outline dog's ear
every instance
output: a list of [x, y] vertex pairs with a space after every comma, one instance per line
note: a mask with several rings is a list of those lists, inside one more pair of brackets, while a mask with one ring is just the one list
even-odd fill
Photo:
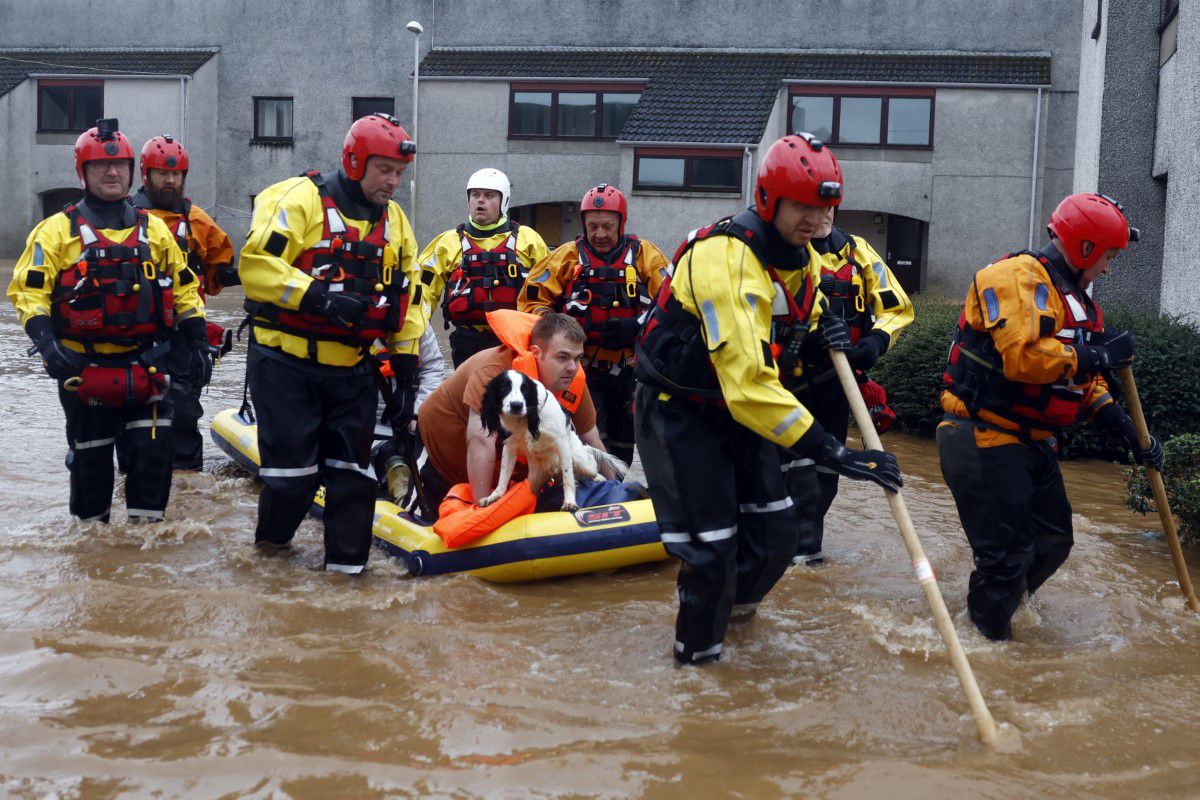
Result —
[[500, 420], [501, 404], [504, 396], [509, 392], [510, 382], [506, 373], [502, 373], [490, 381], [486, 388], [480, 412], [481, 422], [485, 430], [492, 435], [499, 432], [501, 428]]
[[539, 411], [540, 401], [538, 389], [540, 385], [526, 376], [522, 378], [521, 393], [526, 405], [526, 417], [527, 429], [531, 438], [536, 441], [539, 436], [539, 426], [540, 422]]

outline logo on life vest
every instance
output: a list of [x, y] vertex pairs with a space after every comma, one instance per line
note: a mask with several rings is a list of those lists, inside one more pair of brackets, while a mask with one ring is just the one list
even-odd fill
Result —
[[629, 511], [621, 504], [610, 505], [592, 508], [581, 509], [575, 512], [574, 516], [578, 524], [583, 527], [587, 527], [605, 524], [628, 522], [631, 518]]

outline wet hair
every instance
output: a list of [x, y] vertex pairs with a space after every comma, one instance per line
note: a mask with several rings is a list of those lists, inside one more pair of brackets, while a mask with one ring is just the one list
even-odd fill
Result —
[[584, 344], [586, 336], [579, 322], [571, 316], [561, 313], [550, 313], [541, 317], [534, 326], [531, 333], [531, 344], [535, 344], [544, 349], [548, 346], [555, 336], [561, 335], [565, 337], [567, 341], [573, 344]]

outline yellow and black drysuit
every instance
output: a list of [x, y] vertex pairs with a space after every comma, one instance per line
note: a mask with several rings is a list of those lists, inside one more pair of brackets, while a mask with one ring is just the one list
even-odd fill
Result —
[[[131, 198], [134, 205], [161, 219], [173, 234], [191, 272], [198, 277], [201, 297], [217, 296], [224, 287], [239, 283], [232, 244], [229, 237], [202, 208], [183, 197], [168, 206], [154, 203], [143, 186]], [[200, 396], [209, 375], [192, 362], [192, 350], [183, 336], [173, 337], [167, 365], [171, 380], [170, 389], [173, 407], [172, 432], [175, 469], [198, 470], [203, 468], [203, 438], [198, 429], [198, 422], [203, 412]], [[231, 338], [224, 329], [211, 322], [206, 322], [206, 334], [210, 346], [226, 352], [231, 345]]]
[[486, 313], [493, 310], [516, 309], [520, 290], [530, 269], [549, 254], [548, 248], [536, 230], [503, 216], [495, 223], [484, 227], [470, 220], [440, 234], [429, 243], [417, 259], [419, 266], [428, 318], [436, 305], [441, 301], [445, 327], [454, 326], [449, 337], [452, 361], [455, 368], [477, 352], [499, 346], [500, 341], [487, 325]]
[[656, 245], [632, 235], [624, 235], [612, 250], [602, 255], [594, 250], [583, 235], [561, 246], [531, 269], [520, 297], [519, 310], [539, 314], [562, 312], [578, 319], [586, 334], [584, 362], [588, 385], [596, 406], [598, 431], [607, 450], [631, 465], [634, 454], [633, 396], [634, 392], [633, 361], [638, 332], [668, 271], [668, 261]]
[[637, 347], [636, 439], [667, 552], [683, 561], [678, 578], [679, 606], [674, 657], [685, 664], [718, 658], [732, 610], [750, 614], [784, 572], [795, 553], [797, 534], [795, 513], [782, 478], [778, 447], [786, 447], [851, 474], [897, 486], [900, 478], [895, 460], [883, 453], [852, 453], [835, 441], [780, 382], [778, 361], [791, 367], [809, 330], [816, 296], [805, 251], [789, 245], [751, 209], [691, 235], [676, 255], [673, 274], [661, 289]]
[[377, 390], [369, 348], [376, 339], [385, 340], [404, 409], [395, 420], [398, 430], [408, 426], [417, 387], [418, 343], [426, 324], [414, 264], [416, 245], [409, 222], [395, 201], [382, 208], [369, 202], [358, 184], [340, 172], [326, 176], [313, 172], [272, 185], [257, 196], [251, 230], [241, 256], [240, 275], [246, 295], [252, 333], [248, 359], [248, 384], [257, 413], [262, 480], [256, 541], [277, 547], [287, 545], [304, 517], [319, 483], [325, 486], [325, 568], [355, 574], [362, 571], [369, 553], [376, 484], [369, 464], [376, 416]]
[[126, 502], [130, 519], [162, 521], [170, 493], [172, 472], [171, 411], [165, 368], [169, 339], [177, 330], [211, 369], [204, 333], [204, 310], [195, 275], [189, 270], [168, 228], [158, 219], [134, 208], [127, 199], [104, 201], [87, 192], [84, 199], [35, 226], [16, 265], [8, 293], [27, 332], [59, 386], [59, 397], [66, 416], [71, 513], [84, 520], [109, 520], [114, 479], [113, 452], [118, 442], [127, 456]]
[[[821, 313], [835, 315], [847, 321], [852, 342], [847, 358], [858, 375], [862, 376], [897, 339], [914, 318], [913, 304], [879, 254], [862, 237], [852, 236], [835, 227], [826, 238], [810, 241], [814, 280], [829, 307]], [[810, 458], [784, 458], [784, 467], [789, 493], [797, 507], [800, 526], [796, 563], [818, 563], [822, 560], [823, 520], [838, 491], [838, 472], [814, 464]], [[804, 368], [795, 375], [783, 375], [784, 383], [827, 430], [844, 444], [849, 420], [849, 404], [825, 349], [806, 347]]]
[[1052, 243], [1039, 253], [1024, 252], [1011, 255], [976, 273], [967, 295], [947, 364], [941, 403], [946, 416], [937, 432], [941, 469], [952, 493], [974, 555], [975, 568], [969, 580], [968, 607], [973, 623], [990, 639], [1009, 639], [1011, 618], [1025, 594], [1035, 592], [1065, 561], [1073, 545], [1071, 509], [1056, 460], [1061, 428], [1084, 417], [1123, 436], [1140, 461], [1161, 465], [1161, 450], [1156, 441], [1142, 453], [1129, 417], [1110, 395], [1102, 370], [1132, 361], [1133, 341], [1127, 332], [1105, 328], [1102, 311], [1077, 284], [1076, 274]]

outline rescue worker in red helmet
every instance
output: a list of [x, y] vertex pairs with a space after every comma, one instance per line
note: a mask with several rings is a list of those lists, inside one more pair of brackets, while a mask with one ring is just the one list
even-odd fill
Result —
[[1135, 348], [1129, 332], [1106, 326], [1102, 312], [1086, 291], [1095, 279], [1107, 273], [1112, 260], [1139, 236], [1115, 201], [1099, 194], [1079, 193], [1066, 197], [1051, 215], [1048, 226], [1050, 241], [1040, 252], [1024, 251], [1008, 255], [976, 273], [969, 289], [948, 360], [941, 403], [946, 416], [936, 432], [943, 475], [952, 493], [975, 559], [967, 599], [970, 617], [983, 636], [999, 641], [1011, 638], [1011, 618], [1024, 598], [1038, 590], [1065, 561], [1073, 545], [1072, 514], [1056, 457], [1062, 428], [1082, 418], [1121, 435], [1138, 463], [1162, 467], [1162, 447], [1153, 436], [1149, 448], [1141, 449], [1131, 418], [1111, 397], [1104, 373], [1131, 364]]
[[135, 154], [115, 119], [105, 119], [79, 136], [75, 146], [75, 166], [84, 197], [35, 226], [17, 263], [8, 290], [19, 317], [51, 377], [55, 379], [66, 418], [71, 514], [86, 521], [109, 519], [114, 482], [113, 453], [116, 445], [127, 455], [125, 494], [131, 520], [162, 521], [169, 497], [172, 472], [171, 413], [166, 362], [172, 336], [181, 337], [200, 370], [211, 370], [211, 355], [205, 336], [204, 306], [196, 282], [165, 223], [128, 202]]
[[[218, 295], [224, 287], [239, 284], [232, 245], [229, 237], [202, 208], [194, 204], [184, 194], [189, 165], [188, 153], [181, 143], [172, 136], [158, 135], [144, 143], [140, 156], [142, 187], [131, 197], [134, 205], [161, 219], [172, 232], [186, 260], [191, 280], [196, 280], [202, 297]], [[173, 406], [172, 434], [175, 469], [200, 470], [203, 465], [203, 439], [198, 429], [198, 421], [202, 413], [200, 394], [210, 377], [199, 362], [193, 364], [188, 356], [194, 352], [178, 334], [173, 340], [168, 360]], [[209, 321], [205, 329], [210, 346], [227, 351], [232, 342], [230, 333]]]
[[440, 234], [427, 245], [418, 258], [426, 303], [429, 313], [441, 300], [445, 327], [453, 329], [448, 337], [455, 369], [477, 352], [500, 346], [500, 340], [487, 324], [486, 312], [494, 310], [517, 308], [519, 293], [529, 269], [548, 254], [547, 246], [537, 231], [508, 217], [512, 186], [506, 174], [493, 168], [483, 168], [472, 174], [467, 182], [468, 217], [465, 222]]
[[240, 275], [246, 295], [251, 332], [248, 359], [248, 384], [257, 413], [262, 485], [255, 541], [265, 552], [287, 547], [306, 514], [319, 483], [325, 486], [325, 570], [361, 574], [369, 556], [376, 484], [370, 463], [377, 393], [370, 347], [376, 339], [386, 342], [399, 402], [391, 423], [399, 436], [411, 423], [418, 384], [418, 345], [426, 324], [415, 267], [416, 244], [409, 221], [391, 198], [415, 152], [415, 145], [395, 117], [375, 113], [354, 122], [345, 138], [340, 171], [328, 173], [311, 172], [273, 184], [257, 195], [251, 229], [241, 255]]
[[625, 232], [628, 215], [626, 196], [612, 185], [600, 184], [584, 194], [580, 207], [584, 234], [561, 246], [531, 270], [518, 304], [521, 311], [542, 314], [559, 311], [577, 318], [587, 334], [584, 358], [587, 380], [596, 404], [598, 429], [607, 450], [631, 465], [634, 453], [633, 398], [634, 391], [633, 360], [638, 330], [668, 272], [668, 260], [655, 244]]
[[[848, 324], [853, 346], [846, 356], [861, 384], [869, 382], [866, 373], [891, 346], [914, 318], [913, 304], [887, 265], [864, 238], [847, 233], [834, 225], [835, 207], [830, 206], [825, 220], [810, 243], [815, 282], [828, 305], [827, 313], [841, 316]], [[783, 465], [789, 492], [797, 508], [800, 525], [798, 548], [794, 563], [813, 565], [823, 563], [823, 521], [838, 491], [838, 472], [814, 464], [811, 459], [785, 457]], [[784, 375], [784, 383], [812, 413], [825, 429], [845, 443], [851, 409], [827, 354], [822, 348], [807, 348], [802, 370], [796, 375]]]
[[762, 159], [755, 185], [755, 206], [689, 235], [676, 253], [673, 272], [659, 293], [637, 347], [637, 441], [665, 548], [682, 562], [678, 577], [679, 608], [674, 655], [682, 664], [718, 659], [731, 613], [747, 618], [787, 568], [796, 551], [798, 521], [781, 472], [779, 446], [852, 478], [872, 480], [893, 491], [902, 481], [895, 457], [882, 452], [848, 450], [781, 384], [780, 375], [794, 368], [804, 340], [813, 336], [827, 348], [850, 349], [850, 337], [844, 319], [820, 316], [807, 246], [824, 216], [826, 207], [841, 203], [842, 174], [834, 155], [810, 134], [796, 134], [775, 142]]

